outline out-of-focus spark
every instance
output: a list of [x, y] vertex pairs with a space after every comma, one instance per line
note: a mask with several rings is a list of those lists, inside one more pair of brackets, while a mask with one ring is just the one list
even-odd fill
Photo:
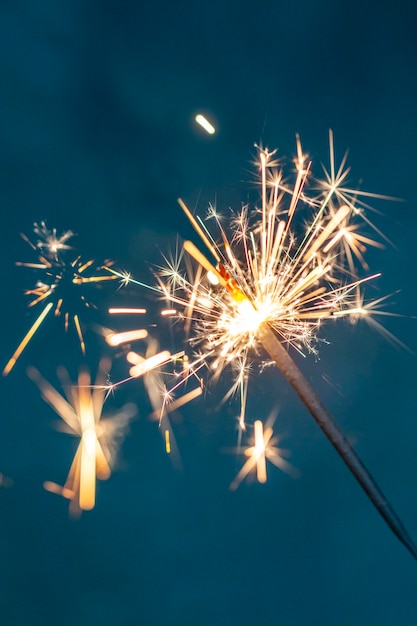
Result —
[[[164, 437], [165, 447], [166, 452], [170, 455], [175, 466], [180, 467], [180, 457], [169, 415], [202, 394], [202, 380], [197, 373], [203, 364], [190, 369], [188, 356], [183, 350], [173, 354], [167, 350], [159, 350], [159, 342], [154, 338], [149, 336], [147, 330], [141, 329], [116, 333], [109, 331], [104, 332], [107, 343], [112, 346], [127, 344], [126, 360], [130, 364], [129, 377], [118, 382], [114, 386], [120, 385], [137, 378], [142, 378], [153, 410], [150, 417], [158, 421], [160, 430]], [[129, 345], [135, 341], [147, 339], [145, 354], [141, 354], [132, 349]], [[162, 309], [159, 314], [163, 317], [171, 317], [177, 314], [176, 309]], [[190, 379], [197, 381], [198, 385], [187, 391], [182, 390]], [[126, 313], [131, 313], [130, 308], [116, 310]], [[181, 364], [181, 368], [178, 372], [177, 364]], [[177, 395], [178, 390], [182, 391], [181, 395]]]
[[172, 390], [167, 391], [163, 402], [158, 409], [154, 410], [150, 417], [160, 420], [161, 418], [161, 410], [162, 408], [168, 412], [172, 412], [176, 410], [200, 396], [201, 396], [202, 392], [201, 386], [199, 386], [186, 393], [182, 395], [175, 399], [169, 399], [172, 393]]
[[107, 344], [113, 347], [129, 342], [140, 340], [146, 338], [148, 335], [148, 331], [145, 329], [138, 329], [134, 330], [116, 333], [109, 333], [106, 337]]
[[357, 324], [359, 320], [363, 320], [372, 328], [393, 345], [412, 353], [412, 349], [408, 346], [392, 333], [388, 329], [375, 319], [376, 316], [385, 317], [403, 317], [402, 315], [389, 311], [381, 309], [382, 303], [387, 301], [393, 294], [389, 294], [368, 302], [364, 303], [364, 296], [360, 288], [356, 286], [355, 291], [354, 299], [351, 303], [345, 310], [341, 310], [334, 313], [334, 317], [345, 317], [349, 319], [352, 324]]
[[138, 363], [130, 368], [129, 373], [132, 378], [136, 378], [142, 376], [150, 371], [154, 369], [162, 366], [178, 358], [178, 355], [172, 355], [168, 350], [164, 350], [154, 355], [143, 360], [143, 362]]
[[[66, 231], [58, 237], [55, 227], [51, 230], [47, 228], [45, 220], [34, 224], [33, 232], [38, 236], [38, 240], [36, 243], [36, 247], [40, 249], [44, 249], [48, 255], [54, 255], [57, 259], [61, 250], [70, 250], [71, 246], [67, 245], [66, 241], [74, 236], [74, 233], [70, 230]], [[22, 237], [27, 240], [25, 236]]]
[[[273, 436], [273, 429], [269, 426], [264, 428], [262, 420], [256, 420], [254, 423], [254, 430], [253, 445], [247, 447], [243, 449], [243, 454], [248, 458], [230, 485], [230, 489], [235, 490], [244, 479], [255, 471], [258, 482], [263, 483], [267, 482], [266, 460], [270, 461], [279, 468], [291, 474], [296, 474], [294, 469], [283, 457], [289, 452], [276, 446], [279, 440]], [[240, 447], [236, 451], [241, 452]]]
[[170, 434], [168, 429], [165, 429], [165, 434], [164, 432], [165, 438], [165, 445], [166, 453], [169, 454], [171, 453]]
[[109, 314], [144, 314], [147, 312], [146, 309], [142, 308], [138, 308], [118, 307], [112, 307], [108, 309]]
[[82, 510], [90, 510], [95, 506], [96, 488], [96, 479], [106, 480], [110, 477], [112, 464], [114, 464], [117, 450], [125, 434], [129, 421], [137, 413], [133, 404], [126, 405], [111, 417], [104, 418], [102, 414], [107, 388], [107, 379], [110, 361], [105, 358], [100, 362], [94, 386], [87, 369], [80, 369], [76, 386], [70, 383], [67, 371], [60, 370], [61, 381], [65, 391], [65, 398], [33, 367], [28, 368], [28, 375], [38, 386], [45, 401], [52, 407], [65, 423], [64, 431], [81, 438], [78, 446], [65, 483], [62, 487], [50, 481], [43, 483], [46, 489], [70, 499], [70, 512], [77, 515]]
[[22, 340], [19, 344], [12, 356], [9, 360], [4, 368], [3, 373], [4, 376], [8, 375], [11, 370], [12, 370], [18, 359], [44, 320], [47, 316], [53, 305], [53, 302], [49, 302], [44, 308]]
[[32, 249], [36, 256], [36, 262], [16, 262], [18, 266], [29, 268], [35, 271], [37, 279], [34, 287], [25, 291], [30, 298], [29, 307], [42, 307], [39, 314], [7, 363], [3, 370], [3, 375], [7, 376], [52, 309], [55, 315], [63, 317], [65, 330], [67, 330], [72, 321], [83, 355], [85, 352], [85, 344], [83, 331], [79, 316], [79, 311], [85, 308], [96, 308], [89, 297], [91, 285], [119, 278], [114, 274], [109, 275], [110, 260], [97, 267], [92, 259], [85, 261], [78, 255], [68, 260], [65, 255], [71, 248], [65, 243], [73, 235], [72, 231], [68, 231], [58, 237], [55, 229], [48, 230], [44, 222], [34, 224], [34, 233], [39, 237], [35, 244], [23, 233], [22, 237]]
[[205, 116], [201, 114], [197, 114], [195, 117], [195, 121], [209, 134], [211, 134], [211, 135], [215, 133], [215, 127], [209, 122]]

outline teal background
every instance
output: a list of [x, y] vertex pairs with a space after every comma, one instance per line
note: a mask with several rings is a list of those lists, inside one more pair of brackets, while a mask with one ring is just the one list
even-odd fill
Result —
[[[316, 166], [328, 159], [328, 128], [333, 128], [339, 159], [348, 147], [352, 181], [367, 190], [402, 198], [403, 202], [377, 201], [372, 219], [394, 244], [368, 253], [371, 271], [383, 273], [371, 295], [395, 294], [386, 307], [402, 316], [383, 319], [384, 325], [415, 353], [394, 346], [365, 326], [336, 325], [325, 331], [319, 361], [309, 357], [300, 363], [415, 539], [417, 535], [416, 306], [417, 16], [415, 2], [232, 2], [191, 3], [73, 0], [31, 2], [18, 0], [0, 5], [0, 169], [2, 301], [0, 350], [4, 364], [33, 319], [22, 293], [33, 277], [14, 262], [30, 258], [30, 250], [20, 237], [42, 219], [60, 231], [73, 229], [80, 254], [97, 259], [111, 258], [142, 281], [150, 280], [149, 263], [160, 263], [160, 251], [193, 234], [177, 204], [180, 195], [201, 212], [213, 198], [220, 208], [237, 207], [247, 198], [255, 142], [293, 157], [297, 132]], [[183, 409], [175, 428], [183, 469], [177, 470], [166, 455], [156, 424], [148, 421], [149, 403], [139, 382], [121, 387], [109, 402], [113, 407], [134, 400], [139, 411], [122, 448], [119, 463], [110, 480], [99, 485], [95, 510], [69, 520], [66, 501], [42, 490], [43, 480], [64, 481], [76, 443], [51, 428], [56, 418], [24, 371], [31, 363], [56, 385], [56, 367], [66, 365], [73, 378], [82, 360], [73, 335], [64, 336], [60, 322], [48, 320], [9, 376], [0, 380], [0, 472], [14, 480], [10, 488], [0, 488], [0, 622], [6, 626], [172, 625], [219, 626], [279, 624], [285, 626], [408, 626], [417, 623], [417, 564], [385, 525], [304, 408], [275, 371], [254, 380], [248, 411], [252, 418], [264, 418], [278, 404], [277, 430], [301, 474], [296, 480], [270, 466], [267, 485], [244, 484], [234, 493], [227, 489], [241, 462], [223, 449], [236, 444], [236, 406], [228, 405], [216, 412], [219, 390]], [[93, 370], [104, 346], [90, 328], [86, 361]], [[210, 138], [193, 123], [194, 114], [202, 111], [215, 122], [218, 132]], [[121, 296], [111, 288], [99, 295], [100, 311]], [[129, 294], [139, 307], [149, 296], [139, 289]], [[161, 338], [174, 344], [179, 336], [161, 327]], [[113, 380], [123, 373], [122, 362], [116, 362]]]

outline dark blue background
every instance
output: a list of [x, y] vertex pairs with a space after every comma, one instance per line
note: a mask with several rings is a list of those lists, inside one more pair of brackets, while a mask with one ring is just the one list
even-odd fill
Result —
[[[339, 157], [349, 147], [353, 182], [363, 178], [363, 188], [403, 198], [404, 203], [378, 202], [374, 220], [395, 245], [368, 255], [373, 271], [381, 271], [378, 295], [398, 291], [391, 309], [405, 316], [384, 320], [388, 329], [416, 351], [416, 271], [417, 19], [415, 3], [313, 2], [156, 2], [144, 8], [140, 2], [73, 0], [28, 2], [16, 0], [0, 8], [0, 163], [2, 303], [2, 358], [5, 363], [31, 321], [22, 292], [31, 278], [13, 262], [28, 259], [30, 250], [18, 236], [38, 221], [77, 232], [77, 248], [89, 257], [113, 259], [144, 281], [150, 278], [146, 261], [159, 262], [159, 248], [174, 244], [176, 234], [190, 236], [190, 228], [175, 202], [179, 194], [202, 211], [214, 197], [220, 206], [238, 205], [245, 197], [255, 141], [293, 156], [297, 131], [316, 164], [327, 159], [329, 127], [334, 130]], [[155, 424], [147, 421], [147, 401], [140, 384], [123, 387], [111, 401], [115, 405], [134, 399], [140, 412], [124, 445], [118, 469], [108, 482], [99, 484], [96, 508], [75, 521], [68, 518], [67, 502], [42, 490], [42, 480], [64, 481], [75, 442], [51, 429], [55, 417], [25, 373], [27, 364], [35, 365], [54, 383], [57, 365], [66, 365], [74, 377], [80, 358], [75, 341], [51, 320], [33, 341], [10, 376], [1, 380], [0, 471], [13, 479], [13, 487], [0, 489], [0, 622], [8, 626], [85, 625], [93, 624], [222, 626], [239, 624], [299, 626], [409, 626], [417, 623], [417, 565], [385, 525], [299, 401], [275, 372], [255, 381], [249, 407], [250, 417], [265, 417], [277, 400], [281, 410], [276, 426], [302, 475], [295, 480], [271, 467], [267, 485], [243, 485], [234, 494], [227, 489], [240, 463], [221, 449], [235, 444], [233, 405], [215, 413], [216, 392], [184, 409], [176, 430], [184, 471], [172, 468]], [[404, 350], [395, 348], [365, 326], [339, 325], [328, 330], [318, 363], [311, 357], [301, 364], [411, 532], [417, 538], [417, 483], [416, 358]], [[215, 120], [219, 133], [209, 138], [192, 121], [200, 110]], [[87, 362], [94, 368], [102, 346], [92, 332]], [[137, 305], [143, 305], [143, 294], [138, 290]]]

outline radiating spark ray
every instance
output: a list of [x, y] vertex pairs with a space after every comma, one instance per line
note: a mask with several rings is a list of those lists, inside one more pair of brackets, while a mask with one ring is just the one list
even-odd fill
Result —
[[307, 251], [304, 255], [303, 260], [306, 261], [314, 254], [315, 254], [326, 240], [333, 232], [349, 213], [349, 207], [344, 204], [337, 212], [326, 225], [323, 229], [318, 237], [314, 241], [311, 246], [307, 248]]
[[43, 484], [44, 489], [52, 493], [54, 493], [63, 497], [70, 500], [74, 497], [75, 493], [70, 489], [59, 485], [51, 481], [44, 481]]
[[146, 314], [147, 310], [143, 308], [138, 308], [118, 307], [112, 307], [108, 309], [108, 313], [111, 314]]
[[189, 254], [208, 271], [215, 275], [217, 279], [221, 285], [226, 286], [227, 282], [221, 274], [210, 262], [199, 250], [191, 241], [185, 241], [183, 245], [185, 251]]
[[110, 272], [121, 279], [125, 284], [134, 284], [159, 293], [161, 291], [157, 288], [137, 280], [133, 278], [129, 275], [124, 274], [110, 267], [103, 267], [105, 270]]
[[74, 321], [75, 328], [78, 336], [79, 342], [81, 349], [83, 355], [85, 355], [85, 344], [83, 335], [81, 327], [79, 320], [78, 315], [74, 315], [73, 319]]
[[[171, 413], [200, 396], [201, 396], [202, 392], [201, 387], [197, 387], [192, 390], [173, 400], [166, 401], [164, 400], [162, 408], [160, 408], [154, 411], [150, 414], [151, 419], [156, 419], [160, 420], [162, 415], [164, 411]], [[169, 390], [170, 395], [176, 389], [174, 388]]]
[[128, 331], [116, 333], [110, 333], [105, 337], [106, 341], [110, 346], [114, 347], [122, 344], [144, 339], [148, 336], [148, 331], [145, 329], [137, 329]]
[[54, 303], [50, 302], [45, 307], [34, 323], [24, 337], [18, 346], [10, 359], [3, 370], [3, 376], [8, 375], [15, 365], [17, 360], [20, 356], [38, 329], [48, 314]]
[[204, 243], [212, 254], [218, 263], [220, 261], [220, 257], [216, 249], [212, 244], [199, 224], [187, 206], [181, 198], [178, 198], [178, 203], [187, 217], [193, 227]]
[[161, 366], [175, 359], [176, 357], [166, 350], [164, 350], [157, 354], [144, 360], [144, 361], [135, 365], [130, 368], [129, 373], [132, 378], [137, 378], [142, 376], [151, 370]]

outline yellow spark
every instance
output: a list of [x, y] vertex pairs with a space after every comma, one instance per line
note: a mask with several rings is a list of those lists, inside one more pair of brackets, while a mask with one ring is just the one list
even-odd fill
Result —
[[61, 376], [65, 377], [66, 398], [62, 395], [33, 367], [28, 368], [28, 375], [39, 388], [43, 399], [52, 407], [65, 423], [67, 432], [80, 438], [80, 440], [65, 483], [62, 487], [50, 481], [43, 483], [46, 490], [63, 495], [71, 501], [70, 508], [71, 514], [77, 514], [82, 510], [90, 510], [95, 507], [96, 479], [107, 480], [111, 474], [111, 464], [114, 460], [116, 449], [116, 441], [120, 441], [128, 423], [137, 410], [131, 405], [127, 405], [111, 418], [102, 419], [102, 412], [105, 399], [107, 372], [111, 362], [104, 358], [100, 363], [94, 385], [92, 385], [89, 371], [80, 368], [77, 385], [67, 385], [68, 374], [63, 371]]
[[165, 447], [167, 454], [170, 454], [171, 452], [170, 438], [168, 429], [166, 429], [165, 432]]
[[[160, 420], [161, 418], [161, 409], [165, 410], [169, 413], [171, 413], [200, 396], [201, 396], [202, 392], [201, 387], [197, 387], [192, 390], [186, 393], [174, 400], [164, 401], [160, 406], [158, 402], [158, 408], [152, 412], [151, 417], [152, 418]], [[171, 390], [168, 394], [171, 395]]]
[[215, 129], [213, 125], [209, 122], [205, 116], [201, 114], [197, 114], [195, 117], [195, 121], [209, 134], [213, 134], [215, 133]]
[[266, 468], [266, 459], [265, 455], [266, 451], [266, 447], [272, 434], [263, 430], [263, 423], [258, 419], [254, 424], [254, 445], [250, 453], [248, 448], [245, 452], [246, 456], [253, 456], [256, 461], [257, 478], [259, 483], [265, 483], [267, 479]]
[[126, 343], [144, 339], [148, 336], [148, 331], [145, 329], [136, 329], [134, 330], [116, 333], [110, 333], [105, 337], [106, 341], [109, 345], [113, 347]]
[[144, 314], [146, 313], [146, 309], [142, 308], [138, 308], [118, 307], [112, 307], [108, 309], [108, 313], [111, 314]]
[[[243, 454], [248, 458], [230, 485], [230, 490], [235, 490], [245, 478], [256, 472], [258, 483], [265, 483], [267, 480], [266, 461], [269, 460], [283, 471], [293, 475], [298, 475], [295, 470], [283, 457], [289, 451], [277, 447], [278, 439], [273, 437], [273, 429], [269, 426], [265, 427], [260, 419], [254, 422], [254, 430], [253, 445], [247, 447], [243, 449]], [[234, 450], [242, 453], [240, 448]]]
[[136, 378], [142, 376], [150, 371], [167, 363], [171, 361], [176, 358], [169, 351], [165, 350], [153, 356], [143, 360], [143, 361], [132, 366], [129, 371], [129, 375], [133, 378]]

